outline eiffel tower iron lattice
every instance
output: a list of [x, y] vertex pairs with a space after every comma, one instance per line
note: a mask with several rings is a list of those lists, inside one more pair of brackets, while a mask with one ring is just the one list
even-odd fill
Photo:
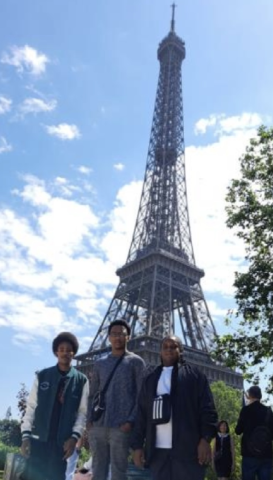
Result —
[[161, 339], [168, 334], [175, 333], [182, 337], [186, 358], [206, 372], [210, 380], [223, 380], [230, 385], [241, 387], [243, 379], [240, 375], [212, 361], [209, 354], [214, 344], [216, 331], [207, 306], [200, 283], [205, 271], [196, 266], [191, 235], [188, 209], [185, 166], [184, 127], [181, 66], [185, 56], [185, 42], [175, 34], [175, 5], [172, 5], [172, 15], [170, 32], [159, 45], [158, 54], [160, 69], [148, 153], [147, 163], [138, 213], [130, 249], [125, 265], [117, 270], [120, 281], [110, 305], [88, 352], [78, 356], [78, 367], [87, 372], [96, 359], [104, 355], [109, 349], [107, 335], [108, 326], [113, 321], [121, 318], [127, 320], [131, 327], [130, 349], [139, 354], [152, 366], [159, 362], [159, 347]]

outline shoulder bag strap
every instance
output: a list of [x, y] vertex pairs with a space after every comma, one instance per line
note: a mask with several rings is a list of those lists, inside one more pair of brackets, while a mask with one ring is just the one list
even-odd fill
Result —
[[102, 390], [101, 391], [101, 395], [104, 395], [106, 392], [112, 379], [115, 372], [117, 368], [123, 359], [125, 355], [125, 352], [117, 361], [110, 374]]

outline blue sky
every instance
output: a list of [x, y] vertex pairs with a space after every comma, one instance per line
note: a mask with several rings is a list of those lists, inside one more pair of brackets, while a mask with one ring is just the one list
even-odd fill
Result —
[[[159, 68], [156, 53], [158, 44], [170, 29], [170, 0], [101, 0], [97, 2], [87, 0], [2, 0], [0, 6], [0, 238], [0, 273], [1, 383], [4, 387], [0, 402], [0, 418], [10, 405], [16, 417], [16, 395], [22, 381], [30, 388], [35, 370], [52, 364], [51, 340], [60, 330], [71, 330], [79, 336], [82, 351], [86, 351], [111, 299], [118, 281], [114, 271], [125, 262], [136, 215], [146, 160]], [[198, 266], [205, 269], [206, 277], [202, 283], [217, 330], [221, 332], [225, 311], [233, 306], [233, 271], [243, 268], [243, 247], [225, 225], [224, 198], [229, 180], [238, 174], [238, 159], [260, 122], [271, 124], [273, 104], [272, 87], [273, 3], [269, 0], [183, 0], [177, 0], [176, 31], [186, 41], [186, 58], [183, 64], [183, 82], [187, 176], [190, 214], [195, 254]]]

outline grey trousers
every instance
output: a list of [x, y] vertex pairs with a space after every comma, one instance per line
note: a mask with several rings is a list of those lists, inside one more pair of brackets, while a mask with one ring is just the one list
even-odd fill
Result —
[[111, 468], [111, 480], [127, 480], [126, 470], [127, 472], [130, 438], [130, 433], [124, 433], [118, 428], [96, 427], [97, 426], [91, 428], [89, 433], [90, 437], [90, 443], [93, 455], [92, 466], [93, 480], [107, 480], [109, 468]]
[[172, 457], [172, 449], [156, 449], [154, 454], [150, 463], [150, 468], [152, 475], [152, 480], [204, 480], [205, 476], [205, 468], [197, 463], [186, 463]]

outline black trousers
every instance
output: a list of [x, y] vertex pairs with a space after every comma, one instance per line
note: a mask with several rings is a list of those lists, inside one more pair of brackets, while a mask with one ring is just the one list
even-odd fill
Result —
[[31, 455], [27, 462], [26, 469], [23, 479], [26, 480], [65, 480], [65, 475], [67, 463], [63, 458], [64, 454], [63, 448], [58, 445], [55, 441], [42, 442], [33, 439], [31, 442]]
[[152, 475], [153, 480], [204, 480], [205, 476], [205, 468], [197, 463], [191, 463], [183, 462], [176, 458], [172, 457], [172, 449], [156, 449], [154, 454], [150, 463], [150, 468]]

